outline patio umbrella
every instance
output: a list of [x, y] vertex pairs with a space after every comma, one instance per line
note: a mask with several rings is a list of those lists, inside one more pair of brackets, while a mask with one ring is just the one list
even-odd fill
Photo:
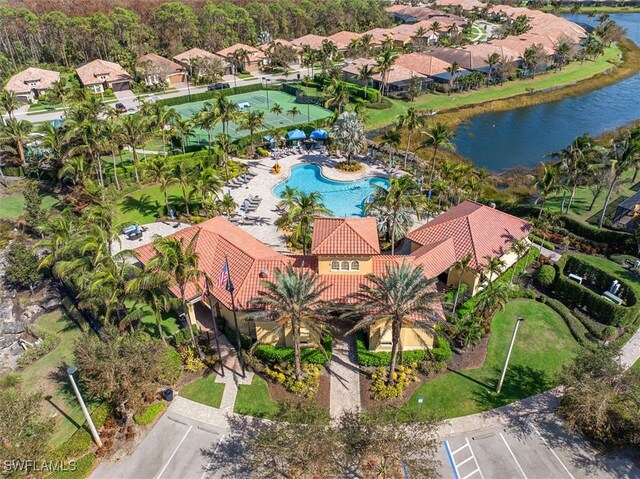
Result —
[[53, 128], [58, 129], [63, 127], [63, 120], [61, 119], [55, 119], [51, 121], [50, 124]]
[[324, 140], [328, 138], [328, 132], [324, 130], [320, 129], [317, 129], [310, 133], [310, 138], [316, 140]]
[[292, 130], [287, 133], [287, 136], [289, 140], [302, 140], [306, 139], [306, 135], [302, 130], [297, 129], [293, 130]]
[[270, 143], [271, 144], [275, 143], [275, 139], [271, 136], [269, 135], [267, 135], [263, 137], [263, 140]]

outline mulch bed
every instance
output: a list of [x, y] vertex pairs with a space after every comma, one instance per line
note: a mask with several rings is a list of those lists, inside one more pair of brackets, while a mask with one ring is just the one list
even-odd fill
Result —
[[[289, 401], [297, 405], [303, 398], [288, 391], [283, 385], [276, 383], [267, 377], [263, 376], [263, 377], [267, 383], [270, 397], [276, 402], [285, 401]], [[329, 410], [330, 404], [330, 379], [326, 371], [323, 371], [319, 377], [319, 387], [317, 392], [313, 399], [318, 405]]]
[[455, 371], [459, 371], [469, 369], [473, 369], [481, 367], [485, 362], [488, 349], [488, 344], [490, 333], [482, 338], [481, 342], [473, 349], [466, 349], [462, 351], [462, 354], [453, 349], [452, 357], [448, 363], [448, 369]]
[[438, 375], [431, 374], [427, 376], [417, 371], [418, 381], [411, 383], [405, 390], [403, 397], [382, 401], [373, 399], [370, 392], [373, 382], [370, 378], [369, 374], [360, 373], [360, 391], [362, 410], [365, 411], [373, 411], [385, 408], [402, 407], [422, 383], [437, 376]]

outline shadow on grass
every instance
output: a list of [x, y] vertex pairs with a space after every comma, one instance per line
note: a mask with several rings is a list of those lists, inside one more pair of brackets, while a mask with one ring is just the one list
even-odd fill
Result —
[[509, 367], [506, 374], [501, 393], [496, 394], [497, 382], [501, 373], [501, 369], [494, 367], [492, 376], [496, 378], [496, 383], [490, 386], [477, 382], [485, 387], [474, 391], [474, 399], [483, 410], [487, 410], [497, 408], [521, 399], [526, 398], [543, 392], [553, 387], [553, 383], [545, 371], [532, 368], [528, 366], [515, 365]]
[[149, 194], [144, 194], [137, 198], [130, 196], [124, 198], [121, 204], [122, 210], [124, 213], [137, 212], [144, 216], [153, 215], [157, 215], [160, 208], [160, 206], [157, 200], [152, 200]]
[[459, 371], [448, 369], [452, 375], [453, 374], [454, 374], [462, 377], [484, 388], [489, 389], [496, 387], [482, 382]]

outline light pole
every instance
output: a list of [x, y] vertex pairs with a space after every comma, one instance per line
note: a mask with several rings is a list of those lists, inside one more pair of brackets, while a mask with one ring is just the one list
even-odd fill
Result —
[[268, 109], [270, 108], [269, 101], [269, 84], [270, 80], [269, 78], [265, 78], [266, 90], [267, 107]]
[[79, 402], [84, 415], [86, 420], [88, 424], [92, 435], [95, 442], [98, 447], [102, 447], [102, 442], [100, 438], [90, 415], [83, 400], [79, 390], [75, 382], [73, 375], [77, 370], [77, 367], [72, 365], [67, 368], [67, 373], [73, 389]]
[[519, 326], [522, 321], [524, 321], [524, 317], [518, 317], [516, 322], [511, 341], [508, 351], [503, 369], [499, 383], [496, 392], [500, 394], [502, 387], [503, 383], [506, 373], [508, 365], [514, 344]]
[[418, 416], [420, 416], [421, 409], [424, 399], [424, 397], [423, 396], [419, 396], [417, 402], [418, 400]]

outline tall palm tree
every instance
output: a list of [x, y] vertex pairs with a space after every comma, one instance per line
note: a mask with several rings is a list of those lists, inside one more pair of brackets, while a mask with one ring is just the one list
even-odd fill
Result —
[[152, 110], [153, 118], [153, 123], [160, 129], [162, 136], [162, 150], [166, 155], [166, 134], [167, 128], [181, 118], [177, 111], [164, 105], [160, 105], [155, 103]]
[[136, 148], [147, 140], [150, 137], [148, 120], [142, 116], [134, 113], [135, 114], [126, 115], [122, 116], [119, 123], [120, 127], [120, 134], [123, 144], [127, 146], [131, 149], [135, 178], [137, 183], [140, 183], [140, 178], [138, 168], [139, 160]]
[[453, 140], [456, 134], [448, 128], [448, 124], [437, 122], [427, 128], [427, 130], [421, 133], [426, 136], [426, 140], [422, 142], [421, 147], [432, 147], [433, 149], [432, 165], [429, 180], [429, 187], [432, 187], [435, 170], [438, 149], [442, 147], [452, 149], [456, 148], [454, 147]]
[[509, 299], [509, 285], [505, 283], [501, 283], [482, 292], [476, 306], [476, 311], [481, 317], [486, 319], [491, 317], [493, 313], [499, 310], [504, 310]]
[[[414, 267], [410, 262], [404, 262], [400, 265], [387, 265], [385, 273], [379, 276], [372, 274], [366, 274], [367, 283], [361, 284], [359, 291], [350, 296], [357, 301], [354, 311], [348, 312], [343, 316], [361, 318], [349, 333], [376, 327], [380, 327], [383, 332], [391, 331], [392, 340], [391, 359], [387, 379], [388, 384], [393, 383], [393, 374], [396, 368], [398, 352], [402, 348], [401, 339], [401, 333], [402, 327], [410, 327], [436, 335], [435, 326], [438, 322], [436, 309], [438, 294], [432, 280], [427, 279], [421, 265]], [[420, 318], [425, 320], [415, 320]]]
[[388, 93], [387, 86], [389, 75], [399, 55], [392, 47], [390, 48], [383, 48], [376, 60], [376, 64], [374, 67], [374, 71], [380, 74], [381, 78], [381, 85], [380, 90], [381, 96], [380, 101], [382, 101], [382, 97], [385, 93]]
[[272, 330], [271, 336], [277, 334], [286, 329], [291, 328], [293, 340], [294, 358], [294, 374], [296, 380], [301, 380], [302, 371], [301, 364], [301, 331], [303, 327], [309, 334], [310, 338], [315, 340], [323, 352], [322, 341], [324, 335], [327, 330], [326, 320], [328, 316], [327, 305], [321, 299], [323, 292], [328, 288], [319, 281], [318, 276], [309, 272], [298, 271], [289, 264], [284, 271], [277, 268], [274, 272], [274, 281], [262, 281], [262, 291], [251, 300], [251, 304], [259, 310], [251, 314], [252, 318], [258, 320], [270, 320], [275, 322], [279, 325]]
[[96, 175], [101, 186], [104, 186], [103, 170], [102, 165], [101, 150], [104, 145], [107, 133], [106, 128], [106, 120], [95, 118], [85, 117], [82, 121], [72, 120], [67, 121], [67, 140], [71, 146], [69, 152], [70, 156], [84, 155], [88, 160], [90, 165], [94, 167], [96, 171]]
[[0, 93], [0, 108], [7, 113], [9, 119], [15, 119], [13, 113], [18, 109], [19, 105], [16, 95], [12, 92], [3, 89]]
[[486, 59], [484, 60], [485, 62], [489, 67], [489, 69], [487, 77], [487, 83], [490, 84], [491, 82], [494, 68], [501, 62], [501, 55], [496, 52], [493, 53], [489, 55], [488, 55]]
[[191, 216], [189, 205], [192, 184], [194, 180], [194, 171], [192, 167], [182, 162], [176, 162], [173, 166], [171, 172], [176, 181], [180, 186], [182, 193], [185, 206], [185, 211], [187, 216]]
[[163, 194], [167, 217], [170, 216], [170, 207], [168, 199], [168, 190], [171, 185], [176, 182], [176, 178], [173, 173], [171, 166], [165, 158], [153, 155], [147, 158], [143, 165], [144, 176], [150, 181], [154, 183], [158, 183], [161, 191]]
[[405, 114], [398, 116], [396, 123], [397, 128], [407, 130], [407, 144], [405, 153], [404, 164], [405, 170], [407, 165], [408, 154], [410, 150], [411, 142], [411, 138], [414, 131], [424, 125], [426, 117], [415, 109], [415, 107], [410, 107]]
[[206, 167], [200, 171], [196, 181], [196, 188], [201, 194], [202, 205], [207, 211], [207, 215], [210, 215], [209, 207], [217, 194], [222, 190], [223, 182], [215, 169], [211, 167]]
[[301, 114], [300, 110], [295, 106], [294, 106], [289, 110], [286, 113], [292, 117], [292, 122], [296, 123], [295, 122], [295, 117]]
[[196, 125], [207, 131], [208, 139], [208, 146], [210, 149], [212, 145], [211, 136], [211, 132], [221, 120], [220, 113], [216, 101], [212, 102], [205, 102], [200, 111], [196, 114], [195, 119]]
[[24, 146], [28, 139], [33, 127], [32, 123], [26, 120], [18, 120], [14, 118], [10, 118], [2, 125], [0, 125], [0, 140], [5, 147], [7, 147], [16, 154], [22, 166], [26, 166], [26, 159]]
[[325, 107], [328, 107], [332, 105], [337, 105], [338, 109], [338, 113], [342, 113], [344, 106], [349, 102], [350, 94], [346, 82], [337, 79], [333, 79], [324, 90], [327, 99], [325, 102]]
[[542, 216], [544, 205], [549, 196], [560, 191], [567, 191], [568, 189], [566, 185], [560, 183], [560, 168], [556, 165], [551, 165], [543, 164], [543, 175], [535, 182], [534, 186], [539, 192], [539, 196], [534, 200], [534, 205], [538, 204], [541, 198], [540, 208], [538, 218]]
[[512, 241], [511, 249], [516, 255], [516, 261], [511, 268], [513, 268], [511, 277], [509, 282], [512, 284], [515, 278], [517, 271], [517, 264], [522, 257], [529, 251], [530, 247], [529, 242], [524, 239], [516, 240]]
[[[189, 317], [189, 310], [187, 305], [186, 290], [188, 285], [198, 282], [202, 277], [202, 273], [198, 268], [198, 254], [196, 250], [199, 235], [199, 231], [194, 234], [190, 240], [169, 236], [165, 237], [157, 236], [152, 244], [155, 255], [147, 264], [147, 268], [166, 272], [169, 276], [169, 286], [174, 285], [178, 288], [181, 305], [190, 333], [191, 338], [195, 348], [199, 352], [199, 347], [195, 339], [192, 326]], [[157, 279], [165, 279], [160, 275]]]
[[194, 136], [194, 132], [193, 128], [192, 119], [187, 118], [177, 117], [173, 125], [173, 131], [175, 136], [176, 133], [180, 135], [180, 142], [183, 155], [186, 151], [187, 142], [189, 138]]
[[56, 171], [60, 168], [64, 161], [68, 150], [64, 130], [54, 126], [49, 122], [44, 122], [40, 124], [38, 129], [40, 133], [44, 135], [42, 139], [42, 144], [45, 148], [45, 154], [50, 162], [50, 168]]
[[393, 148], [397, 149], [400, 145], [401, 141], [401, 136], [397, 129], [398, 128], [391, 128], [384, 133], [381, 138], [385, 145], [389, 146], [389, 164], [391, 167]]
[[[578, 184], [587, 174], [591, 157], [598, 149], [587, 133], [574, 139], [568, 147], [558, 152], [552, 154], [553, 157], [560, 160], [559, 167], [564, 174], [566, 179], [566, 184], [571, 187], [571, 195], [566, 210], [568, 212], [574, 199]], [[565, 208], [566, 190], [563, 194], [561, 206], [561, 212], [565, 213]]]
[[292, 240], [296, 241], [302, 244], [303, 250], [303, 254], [307, 255], [307, 249], [311, 240], [311, 231], [314, 220], [317, 216], [330, 216], [331, 212], [323, 204], [321, 195], [317, 192], [305, 193], [298, 190], [292, 198], [286, 198], [281, 202], [281, 206], [286, 210], [281, 223], [293, 227]]
[[40, 261], [39, 268], [44, 269], [50, 269], [54, 277], [60, 280], [61, 278], [59, 274], [58, 263], [64, 259], [66, 250], [72, 239], [76, 230], [76, 217], [67, 210], [50, 218], [45, 224], [40, 227], [42, 238], [36, 245], [45, 252]]
[[277, 116], [283, 114], [283, 110], [280, 104], [276, 103], [274, 103], [274, 104], [269, 111]]
[[398, 217], [402, 210], [407, 210], [412, 212], [419, 217], [422, 209], [423, 201], [423, 196], [418, 185], [413, 176], [409, 175], [405, 175], [400, 177], [390, 179], [388, 188], [381, 185], [374, 185], [373, 201], [365, 206], [365, 212], [375, 209], [388, 209], [391, 214], [391, 254], [395, 254], [396, 232]]
[[227, 193], [228, 194], [224, 194], [220, 202], [219, 206], [222, 211], [224, 211], [229, 219], [234, 214], [238, 207], [238, 206], [234, 199], [231, 195]]
[[460, 70], [460, 64], [454, 60], [449, 67], [446, 67], [446, 70], [449, 75], [449, 82], [448, 95], [451, 95], [453, 88], [457, 79], [457, 74]]
[[458, 272], [459, 276], [457, 288], [453, 306], [452, 313], [455, 314], [459, 297], [460, 290], [464, 275], [471, 270], [470, 264], [472, 260], [471, 254], [467, 254], [467, 255], [463, 257], [457, 262], [452, 267]]
[[358, 68], [358, 71], [355, 79], [364, 83], [365, 100], [368, 100], [368, 88], [371, 80], [372, 80], [374, 73], [374, 68], [368, 64], [364, 64]]
[[440, 22], [436, 21], [435, 21], [430, 25], [429, 30], [438, 38], [441, 31], [442, 26]]
[[254, 133], [264, 128], [265, 125], [264, 120], [264, 111], [250, 111], [243, 114], [240, 118], [240, 124], [242, 128], [250, 132], [251, 153], [252, 157], [255, 153]]
[[232, 138], [228, 134], [220, 133], [214, 139], [214, 148], [219, 155], [222, 159], [222, 163], [225, 169], [225, 181], [229, 180], [228, 162], [231, 155], [235, 152], [236, 146], [233, 142]]
[[489, 288], [493, 286], [494, 276], [497, 279], [501, 274], [506, 264], [504, 260], [498, 257], [485, 256], [486, 265], [484, 269], [483, 274], [487, 279]]
[[317, 52], [313, 50], [310, 46], [305, 44], [302, 49], [301, 58], [302, 65], [308, 69], [308, 73], [312, 78], [314, 75], [314, 66], [317, 60], [317, 56], [318, 56]]
[[347, 158], [347, 163], [351, 164], [352, 157], [361, 151], [365, 144], [364, 123], [359, 115], [353, 111], [348, 111], [339, 115], [333, 127], [332, 132], [333, 139], [339, 147], [345, 154]]
[[219, 119], [222, 124], [223, 128], [223, 133], [228, 135], [228, 128], [229, 122], [237, 120], [239, 113], [237, 104], [233, 102], [226, 97], [218, 95], [216, 99], [215, 104]]

